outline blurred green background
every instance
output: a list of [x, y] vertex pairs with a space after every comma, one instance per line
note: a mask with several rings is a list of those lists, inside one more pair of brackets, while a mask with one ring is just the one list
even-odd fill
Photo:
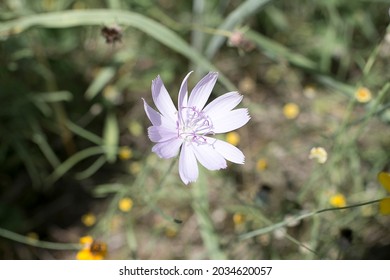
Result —
[[[389, 195], [377, 180], [379, 171], [389, 171], [390, 141], [390, 33], [389, 0], [319, 0], [315, 1], [261, 0], [201, 0], [185, 1], [163, 0], [108, 0], [104, 1], [44, 0], [5, 0], [0, 2], [0, 226], [0, 259], [74, 259], [77, 252], [73, 244], [86, 234], [107, 245], [109, 259], [390, 259], [390, 219], [379, 210], [378, 203], [310, 215], [297, 221], [292, 218], [321, 209], [369, 202]], [[151, 101], [150, 82], [159, 74], [175, 102], [181, 81], [190, 70], [196, 70], [189, 83], [190, 89], [207, 71], [218, 71], [220, 76], [211, 98], [236, 89], [244, 96], [243, 107], [248, 107], [252, 120], [235, 134], [220, 136], [241, 149], [246, 156], [245, 166], [230, 165], [226, 171], [203, 171], [198, 183], [186, 187], [178, 178], [177, 161], [160, 159], [152, 153], [146, 130], [150, 124], [144, 112], [141, 98]], [[323, 147], [329, 155], [324, 165], [309, 157], [312, 147]], [[268, 227], [265, 232], [248, 237], [246, 233]], [[40, 242], [64, 244], [55, 250]]]

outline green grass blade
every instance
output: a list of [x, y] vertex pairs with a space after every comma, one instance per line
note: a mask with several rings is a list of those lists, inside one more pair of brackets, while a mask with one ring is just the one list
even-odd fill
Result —
[[74, 166], [78, 163], [87, 158], [95, 155], [102, 154], [104, 151], [102, 147], [98, 146], [94, 146], [83, 150], [75, 154], [69, 158], [56, 168], [53, 172], [47, 179], [48, 183], [53, 183], [59, 179]]
[[66, 126], [67, 128], [75, 134], [97, 145], [103, 145], [103, 139], [95, 134], [83, 128], [68, 120], [67, 119]]
[[106, 162], [106, 157], [103, 155], [102, 155], [92, 164], [86, 169], [85, 170], [78, 173], [75, 176], [76, 179], [81, 180], [88, 178], [98, 171]]
[[[233, 12], [229, 14], [225, 21], [217, 29], [223, 30], [227, 30], [231, 31], [232, 30], [243, 22], [244, 20], [260, 10], [264, 5], [272, 0], [247, 0], [237, 7]], [[226, 38], [220, 35], [214, 35], [211, 39], [206, 49], [205, 53], [207, 58], [211, 59], [217, 52], [223, 43]]]
[[175, 51], [208, 71], [216, 71], [220, 72], [219, 80], [230, 91], [236, 90], [234, 84], [225, 76], [206, 58], [193, 48], [176, 33], [159, 23], [147, 17], [140, 14], [128, 11], [116, 10], [92, 9], [90, 10], [72, 10], [32, 15], [26, 16], [19, 19], [3, 22], [0, 26], [0, 40], [6, 39], [10, 36], [19, 34], [33, 27], [56, 28], [68, 28], [78, 26], [85, 26], [92, 25], [101, 26], [106, 22], [114, 22], [120, 25], [134, 27], [145, 33], [169, 48]]
[[93, 99], [107, 84], [115, 75], [115, 71], [114, 67], [105, 67], [100, 70], [98, 74], [92, 82], [88, 88], [85, 93], [85, 97], [88, 99]]
[[104, 144], [104, 148], [107, 159], [107, 161], [111, 163], [115, 161], [116, 159], [118, 147], [119, 137], [119, 130], [117, 118], [113, 112], [109, 112], [106, 118], [106, 120], [103, 134]]
[[39, 102], [49, 102], [49, 103], [53, 102], [68, 101], [72, 100], [73, 96], [71, 92], [67, 91], [57, 91], [53, 92], [48, 92], [38, 93], [34, 94], [34, 99]]
[[251, 40], [269, 57], [274, 60], [286, 60], [290, 63], [301, 68], [312, 70], [316, 71], [318, 67], [316, 63], [302, 55], [295, 53], [286, 47], [266, 37], [255, 31], [250, 30], [245, 33], [247, 38]]

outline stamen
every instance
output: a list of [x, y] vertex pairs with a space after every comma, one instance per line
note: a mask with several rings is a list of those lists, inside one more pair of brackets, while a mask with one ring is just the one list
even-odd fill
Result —
[[181, 107], [181, 119], [178, 119], [177, 123], [178, 137], [182, 138], [187, 142], [192, 142], [198, 144], [198, 145], [207, 144], [207, 139], [204, 137], [207, 135], [214, 134], [212, 122], [207, 115], [203, 112], [196, 109], [196, 107]]

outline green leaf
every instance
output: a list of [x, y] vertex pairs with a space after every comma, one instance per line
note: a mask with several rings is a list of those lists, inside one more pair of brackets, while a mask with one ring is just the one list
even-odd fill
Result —
[[106, 118], [106, 120], [103, 135], [104, 144], [104, 148], [107, 159], [108, 162], [113, 163], [116, 159], [117, 152], [118, 148], [119, 136], [119, 131], [117, 119], [114, 113], [113, 112], [109, 112]]
[[[140, 14], [128, 11], [120, 10], [91, 9], [89, 10], [71, 10], [25, 16], [19, 19], [3, 22], [0, 26], [0, 40], [4, 40], [10, 36], [19, 34], [32, 27], [57, 28], [68, 28], [78, 26], [85, 26], [92, 25], [101, 26], [103, 22], [114, 22], [119, 25], [126, 26], [130, 26], [140, 30], [171, 49], [181, 54], [194, 63], [202, 67], [208, 71], [215, 71], [220, 72], [219, 80], [229, 91], [233, 91], [237, 89], [230, 80], [225, 76], [205, 57], [193, 48], [176, 33], [159, 23], [151, 19]], [[264, 1], [270, 0], [251, 0], [251, 2]]]
[[[224, 22], [218, 27], [218, 30], [227, 30], [231, 31], [244, 21], [244, 20], [260, 10], [264, 5], [271, 1], [269, 0], [248, 0], [244, 2], [228, 15]], [[217, 52], [223, 43], [226, 38], [220, 35], [214, 35], [211, 39], [207, 47], [205, 52], [207, 58], [211, 59]]]
[[93, 99], [107, 84], [114, 76], [115, 74], [115, 69], [112, 67], [105, 67], [100, 70], [98, 74], [90, 85], [85, 93], [85, 97], [89, 99]]

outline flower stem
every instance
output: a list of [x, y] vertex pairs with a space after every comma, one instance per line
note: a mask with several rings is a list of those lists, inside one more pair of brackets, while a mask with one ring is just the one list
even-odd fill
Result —
[[300, 215], [292, 219], [285, 220], [274, 224], [270, 226], [252, 231], [244, 234], [240, 235], [239, 240], [243, 240], [271, 232], [284, 226], [285, 226], [292, 221], [299, 221], [304, 219], [324, 212], [340, 210], [353, 208], [371, 204], [377, 203], [382, 199], [378, 199], [376, 200], [359, 203], [343, 207], [331, 208], [327, 208], [318, 210], [308, 213]]
[[41, 248], [55, 250], [79, 250], [81, 247], [81, 245], [77, 243], [78, 244], [72, 243], [58, 243], [52, 242], [42, 241], [27, 237], [5, 229], [1, 228], [0, 229], [0, 236], [4, 238], [28, 245]]
[[226, 255], [221, 250], [219, 246], [219, 240], [218, 236], [215, 232], [213, 224], [209, 214], [208, 194], [206, 181], [202, 173], [201, 168], [200, 171], [199, 177], [196, 183], [191, 186], [193, 195], [192, 204], [199, 226], [200, 233], [205, 246], [211, 259], [227, 259]]

